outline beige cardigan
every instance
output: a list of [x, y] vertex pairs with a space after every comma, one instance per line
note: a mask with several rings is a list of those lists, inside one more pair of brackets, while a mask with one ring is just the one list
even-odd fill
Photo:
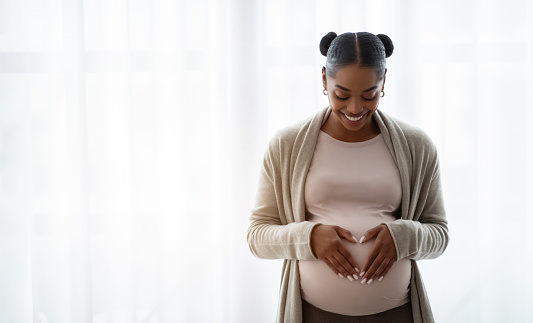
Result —
[[[271, 140], [265, 154], [254, 207], [252, 211], [247, 237], [251, 251], [257, 257], [265, 259], [284, 259], [277, 317], [277, 322], [302, 322], [302, 312], [298, 260], [310, 260], [317, 259], [310, 248], [310, 237], [312, 229], [317, 224], [305, 220], [304, 185], [320, 129], [331, 112], [329, 105], [314, 116], [278, 131]], [[383, 136], [399, 169], [402, 187], [401, 219], [386, 224], [391, 232], [396, 247], [398, 259], [408, 258], [412, 260], [411, 293], [411, 301], [415, 322], [434, 322], [430, 304], [415, 260], [436, 258], [442, 254], [448, 245], [449, 238], [441, 187], [437, 151], [430, 139], [423, 131], [395, 119], [378, 110], [374, 115]]]

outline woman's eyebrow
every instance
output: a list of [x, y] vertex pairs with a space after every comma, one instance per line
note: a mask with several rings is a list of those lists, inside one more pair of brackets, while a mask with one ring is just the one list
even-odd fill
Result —
[[345, 91], [351, 92], [351, 90], [344, 87], [338, 84], [335, 85], [335, 86]]
[[377, 86], [374, 86], [368, 89], [362, 91], [364, 92], [368, 92], [373, 90], [377, 88]]
[[[345, 91], [352, 92], [351, 90], [344, 87], [338, 84], [335, 85], [335, 86]], [[374, 86], [370, 88], [362, 91], [363, 92], [368, 92], [377, 88], [377, 86]]]

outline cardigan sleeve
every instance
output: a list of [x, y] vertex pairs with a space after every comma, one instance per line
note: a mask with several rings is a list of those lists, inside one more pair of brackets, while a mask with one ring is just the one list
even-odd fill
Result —
[[247, 237], [248, 243], [251, 251], [256, 257], [266, 259], [288, 259], [311, 260], [317, 259], [313, 253], [310, 244], [311, 231], [318, 223], [306, 221], [297, 223], [288, 219], [294, 218], [291, 213], [292, 207], [288, 185], [283, 185], [283, 181], [288, 182], [287, 176], [282, 176], [280, 147], [279, 140], [272, 140], [265, 154], [259, 178], [257, 191], [254, 206], [251, 213]]
[[424, 158], [413, 163], [413, 167], [411, 185], [409, 212], [412, 216], [412, 220], [403, 218], [392, 222], [386, 223], [392, 235], [397, 251], [397, 260], [405, 258], [409, 258], [415, 260], [436, 258], [442, 254], [447, 247], [449, 240], [448, 228], [444, 205], [441, 185], [439, 164], [436, 151], [433, 146], [428, 158]]

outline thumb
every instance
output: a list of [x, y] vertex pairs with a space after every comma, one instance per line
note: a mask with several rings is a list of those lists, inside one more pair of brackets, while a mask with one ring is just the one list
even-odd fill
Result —
[[339, 237], [343, 238], [351, 242], [357, 243], [358, 242], [356, 238], [354, 237], [350, 231], [338, 226], [335, 226], [335, 229]]
[[368, 241], [377, 236], [377, 235], [383, 227], [385, 225], [380, 224], [380, 225], [366, 231], [359, 241], [361, 243]]

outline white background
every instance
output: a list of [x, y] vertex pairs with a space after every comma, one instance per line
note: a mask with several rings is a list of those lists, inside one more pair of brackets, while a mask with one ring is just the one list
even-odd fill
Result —
[[264, 148], [276, 129], [311, 116], [328, 104], [321, 87], [320, 71], [326, 60], [317, 49], [320, 39], [328, 32], [365, 31], [388, 34], [396, 46], [389, 60], [385, 92], [379, 109], [425, 130], [438, 146], [451, 241], [447, 251], [438, 259], [419, 262], [437, 322], [524, 322], [533, 319], [533, 278], [529, 272], [533, 264], [533, 134], [533, 0], [378, 1], [230, 0], [0, 0], [0, 321], [52, 323], [157, 322], [274, 322], [282, 261], [254, 259], [245, 240]]

